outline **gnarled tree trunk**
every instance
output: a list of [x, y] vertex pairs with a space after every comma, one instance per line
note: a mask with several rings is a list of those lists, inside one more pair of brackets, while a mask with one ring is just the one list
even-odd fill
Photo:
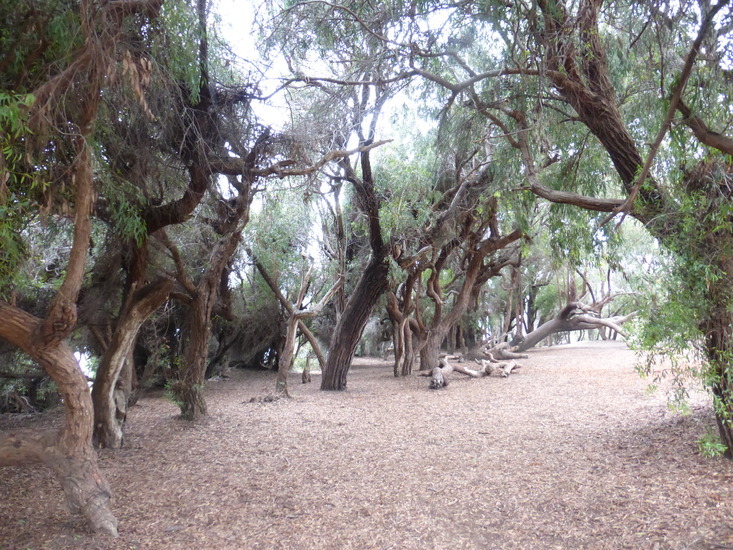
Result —
[[117, 536], [117, 521], [109, 509], [110, 489], [97, 464], [97, 457], [92, 445], [93, 419], [93, 406], [86, 379], [72, 351], [64, 341], [76, 324], [76, 302], [81, 287], [91, 232], [90, 212], [92, 199], [92, 153], [83, 136], [76, 136], [77, 156], [73, 165], [76, 186], [73, 242], [64, 280], [52, 301], [45, 319], [40, 319], [15, 307], [0, 301], [0, 336], [29, 355], [53, 378], [64, 401], [65, 423], [58, 433], [48, 433], [38, 436], [31, 433], [16, 433], [0, 436], [0, 466], [14, 465], [41, 462], [49, 466], [58, 475], [71, 512], [83, 514], [94, 531]]
[[95, 419], [94, 430], [95, 444], [102, 448], [121, 448], [124, 439], [123, 430], [129, 395], [129, 382], [119, 377], [126, 362], [131, 361], [131, 352], [141, 325], [166, 299], [172, 287], [172, 281], [164, 278], [134, 293], [130, 305], [123, 311], [109, 345], [102, 358], [96, 374], [92, 392]]
[[374, 253], [347, 302], [346, 307], [335, 328], [322, 378], [321, 390], [346, 390], [348, 372], [364, 328], [380, 296], [387, 290], [389, 265], [386, 260], [386, 246], [383, 251]]
[[209, 285], [201, 284], [189, 307], [186, 324], [183, 329], [183, 361], [179, 368], [176, 381], [172, 385], [172, 391], [181, 411], [181, 417], [187, 420], [195, 420], [207, 414], [207, 409], [204, 393], [206, 362], [210, 333], [210, 318], [213, 302], [216, 298], [216, 292]]
[[38, 340], [37, 334], [44, 321], [0, 301], [0, 336], [21, 349], [42, 366], [55, 381], [64, 403], [65, 419], [63, 427], [57, 432], [36, 433], [22, 432], [3, 434], [0, 438], [0, 466], [9, 466], [42, 463], [49, 467], [56, 473], [66, 496], [68, 506], [71, 512], [83, 514], [93, 531], [117, 535], [117, 521], [109, 509], [110, 489], [97, 464], [97, 457], [92, 445], [93, 407], [86, 380], [70, 348], [61, 340], [44, 344]]

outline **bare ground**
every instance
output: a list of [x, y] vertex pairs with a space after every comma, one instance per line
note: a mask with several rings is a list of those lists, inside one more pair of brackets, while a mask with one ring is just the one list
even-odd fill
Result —
[[[267, 394], [275, 386], [272, 373], [234, 372], [230, 378], [207, 385], [210, 418], [192, 425], [176, 418], [177, 408], [162, 397], [148, 397], [130, 412], [125, 449], [101, 453], [101, 465], [114, 490], [114, 510], [120, 521], [120, 539], [89, 535], [81, 520], [66, 513], [58, 484], [43, 467], [0, 469], [0, 549], [386, 549], [677, 549], [708, 550], [733, 548], [733, 461], [703, 458], [696, 451], [695, 440], [714, 422], [707, 397], [694, 400], [691, 415], [679, 416], [667, 410], [665, 395], [645, 392], [648, 383], [633, 372], [634, 354], [618, 343], [606, 342], [535, 350], [511, 378], [469, 379], [454, 374], [449, 388], [431, 392], [426, 378], [393, 379], [388, 362], [360, 360], [351, 368], [347, 393], [319, 392], [320, 377], [305, 386], [294, 376], [289, 380], [294, 399], [266, 403], [247, 401]], [[15, 416], [0, 417], [0, 429], [53, 420], [53, 414], [41, 419]]]

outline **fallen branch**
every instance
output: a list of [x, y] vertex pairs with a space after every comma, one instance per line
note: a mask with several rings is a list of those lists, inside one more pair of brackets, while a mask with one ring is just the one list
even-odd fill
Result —
[[429, 374], [431, 376], [430, 389], [438, 389], [445, 387], [449, 384], [448, 375], [454, 372], [464, 374], [472, 378], [479, 378], [491, 376], [495, 372], [499, 370], [501, 376], [505, 378], [509, 376], [513, 371], [522, 367], [514, 360], [506, 361], [484, 360], [475, 361], [480, 365], [480, 369], [472, 369], [458, 363], [450, 363], [447, 356], [440, 359], [440, 366], [434, 368]]
[[490, 349], [483, 352], [491, 361], [509, 360], [527, 358], [528, 354], [517, 353], [517, 346], [512, 346], [507, 342], [503, 342]]

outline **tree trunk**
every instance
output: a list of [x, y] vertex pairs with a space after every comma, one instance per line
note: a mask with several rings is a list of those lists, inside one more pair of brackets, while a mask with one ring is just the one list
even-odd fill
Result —
[[277, 395], [281, 395], [289, 397], [287, 386], [287, 379], [292, 363], [295, 347], [295, 339], [299, 322], [298, 314], [292, 314], [288, 321], [285, 340], [278, 366], [278, 372], [275, 391]]
[[172, 281], [164, 278], [134, 293], [130, 304], [121, 315], [110, 343], [101, 360], [92, 390], [92, 398], [94, 405], [94, 440], [97, 446], [103, 448], [121, 448], [124, 439], [123, 429], [130, 390], [130, 384], [125, 384], [120, 375], [126, 362], [129, 362], [138, 331], [143, 322], [165, 301], [172, 287]]
[[65, 406], [65, 424], [58, 433], [48, 432], [40, 435], [24, 432], [3, 434], [0, 438], [0, 466], [14, 466], [40, 462], [50, 467], [58, 476], [67, 499], [68, 507], [72, 513], [82, 513], [95, 532], [117, 535], [117, 521], [109, 509], [110, 489], [98, 466], [96, 454], [92, 445], [93, 419], [93, 406], [86, 379], [69, 347], [62, 340], [43, 345], [38, 342], [37, 336], [43, 321], [19, 309], [0, 301], [0, 336], [21, 349], [42, 366], [55, 381]]
[[528, 334], [524, 339], [520, 340], [517, 346], [517, 351], [525, 351], [537, 345], [549, 336], [560, 332], [572, 330], [567, 320], [556, 318], [543, 324], [535, 330]]
[[727, 289], [715, 288], [728, 285], [728, 276], [719, 283], [711, 288], [709, 299], [713, 309], [700, 325], [705, 335], [705, 346], [707, 358], [710, 364], [712, 377], [711, 389], [714, 397], [716, 421], [722, 442], [727, 446], [726, 457], [733, 458], [733, 370], [730, 366], [733, 362], [733, 315], [727, 306], [730, 300], [724, 299], [732, 292]]
[[398, 322], [393, 321], [394, 374], [395, 377], [405, 376], [409, 376], [412, 372], [416, 357], [416, 353], [413, 342], [414, 336], [409, 317], [404, 317]]
[[433, 329], [428, 335], [420, 354], [420, 371], [430, 371], [439, 365], [439, 357], [442, 343], [445, 337], [446, 330], [439, 330], [439, 327]]
[[211, 301], [215, 299], [211, 285], [201, 285], [194, 299], [189, 308], [186, 324], [183, 328], [183, 354], [177, 380], [172, 384], [171, 389], [181, 411], [181, 417], [187, 420], [195, 420], [207, 414], [207, 408], [204, 396], [205, 372], [210, 330]]
[[380, 296], [387, 290], [389, 265], [386, 261], [387, 250], [384, 246], [381, 253], [374, 253], [369, 263], [348, 300], [346, 307], [334, 330], [322, 379], [321, 390], [332, 391], [341, 391], [346, 389], [347, 381], [347, 375], [363, 330]]
[[310, 365], [311, 359], [311, 353], [308, 353], [306, 360], [306, 364], [303, 370], [301, 379], [303, 384], [310, 383], [311, 381]]
[[[609, 318], [600, 318], [585, 314], [575, 315], [574, 312], [580, 303], [574, 302], [563, 308], [557, 317], [545, 323], [521, 339], [512, 342], [518, 352], [522, 352], [532, 348], [546, 338], [561, 332], [565, 332], [598, 329], [605, 327], [624, 334], [620, 326], [634, 315], [620, 316]], [[587, 310], [592, 309], [587, 306], [583, 306]]]

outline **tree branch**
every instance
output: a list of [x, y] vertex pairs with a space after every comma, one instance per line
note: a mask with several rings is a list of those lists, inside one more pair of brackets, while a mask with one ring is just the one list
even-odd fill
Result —
[[636, 198], [642, 185], [646, 180], [654, 159], [669, 128], [680, 101], [683, 92], [691, 73], [702, 42], [712, 24], [714, 17], [730, 0], [720, 0], [708, 13], [702, 23], [697, 36], [690, 49], [678, 81], [673, 92], [667, 112], [641, 171], [638, 175], [630, 193], [624, 204], [617, 208], [601, 221], [600, 226], [604, 225], [619, 213], [624, 212], [620, 223], [622, 222], [626, 214], [632, 210]]
[[733, 140], [719, 133], [709, 130], [706, 124], [698, 117], [693, 115], [688, 106], [680, 99], [677, 108], [684, 117], [683, 123], [690, 128], [697, 139], [703, 144], [716, 149], [728, 155], [733, 155]]

